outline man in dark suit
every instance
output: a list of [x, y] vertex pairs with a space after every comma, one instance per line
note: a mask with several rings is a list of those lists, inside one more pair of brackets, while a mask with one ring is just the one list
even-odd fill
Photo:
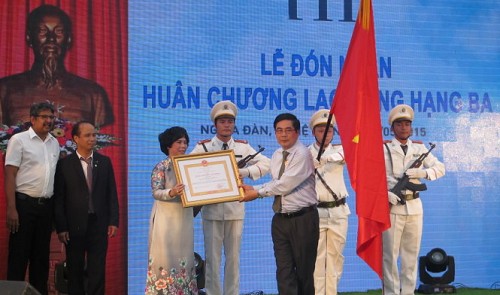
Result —
[[[66, 245], [66, 259], [68, 270], [68, 294], [104, 294], [105, 272], [105, 266], [108, 238], [115, 236], [117, 230], [119, 212], [116, 186], [114, 174], [111, 162], [109, 158], [94, 151], [97, 132], [95, 128], [90, 122], [83, 121], [76, 123], [72, 130], [72, 137], [77, 146], [76, 152], [59, 161], [56, 169], [54, 195], [55, 221], [59, 240]], [[88, 278], [88, 287], [84, 287], [84, 279], [85, 265]]]

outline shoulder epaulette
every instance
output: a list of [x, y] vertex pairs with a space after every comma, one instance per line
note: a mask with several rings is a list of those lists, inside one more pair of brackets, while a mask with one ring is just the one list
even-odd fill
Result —
[[386, 143], [390, 143], [393, 141], [391, 140], [385, 140], [383, 141], [384, 145]]
[[424, 144], [422, 141], [418, 140], [412, 140], [412, 143], [419, 144]]
[[246, 140], [235, 139], [234, 141], [239, 143], [248, 144], [248, 141]]
[[207, 143], [211, 141], [211, 139], [204, 139], [206, 140], [202, 140], [198, 141], [198, 144], [202, 144]]
[[332, 144], [332, 146], [341, 146], [341, 144]]

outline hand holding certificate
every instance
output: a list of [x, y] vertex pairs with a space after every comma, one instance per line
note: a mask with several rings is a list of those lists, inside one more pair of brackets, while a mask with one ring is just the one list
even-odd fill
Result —
[[258, 192], [253, 188], [253, 186], [243, 184], [241, 186], [244, 191], [244, 196], [238, 201], [243, 202], [247, 202], [252, 201], [260, 197], [259, 196]]
[[184, 207], [188, 207], [219, 203], [223, 202], [236, 201], [243, 197], [243, 190], [240, 186], [241, 182], [238, 176], [238, 169], [233, 150], [226, 150], [222, 151], [178, 156], [172, 158], [175, 172], [178, 183], [184, 184], [184, 189], [181, 196]]

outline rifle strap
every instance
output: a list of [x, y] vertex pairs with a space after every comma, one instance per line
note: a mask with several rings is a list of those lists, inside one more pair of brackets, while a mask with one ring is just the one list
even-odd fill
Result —
[[205, 144], [206, 143], [202, 143], [203, 149], [206, 151], [204, 152], [208, 152], [208, 150]]
[[387, 151], [390, 161], [391, 167], [391, 171], [394, 176], [393, 164], [393, 160], [392, 155], [387, 143], [384, 143], [384, 145]]
[[338, 201], [339, 199], [337, 195], [333, 191], [329, 185], [328, 185], [324, 179], [317, 170], [318, 169], [315, 169], [315, 173], [316, 175], [320, 180], [325, 187], [333, 197], [335, 201]]

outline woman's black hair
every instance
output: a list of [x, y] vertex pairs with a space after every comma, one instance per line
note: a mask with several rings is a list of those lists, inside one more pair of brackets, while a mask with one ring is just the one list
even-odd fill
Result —
[[168, 148], [170, 148], [174, 142], [181, 138], [185, 138], [187, 142], [188, 145], [189, 143], [189, 137], [186, 130], [182, 127], [176, 126], [167, 129], [163, 132], [158, 135], [158, 139], [160, 144], [161, 151], [166, 155], [168, 156], [169, 155]]

